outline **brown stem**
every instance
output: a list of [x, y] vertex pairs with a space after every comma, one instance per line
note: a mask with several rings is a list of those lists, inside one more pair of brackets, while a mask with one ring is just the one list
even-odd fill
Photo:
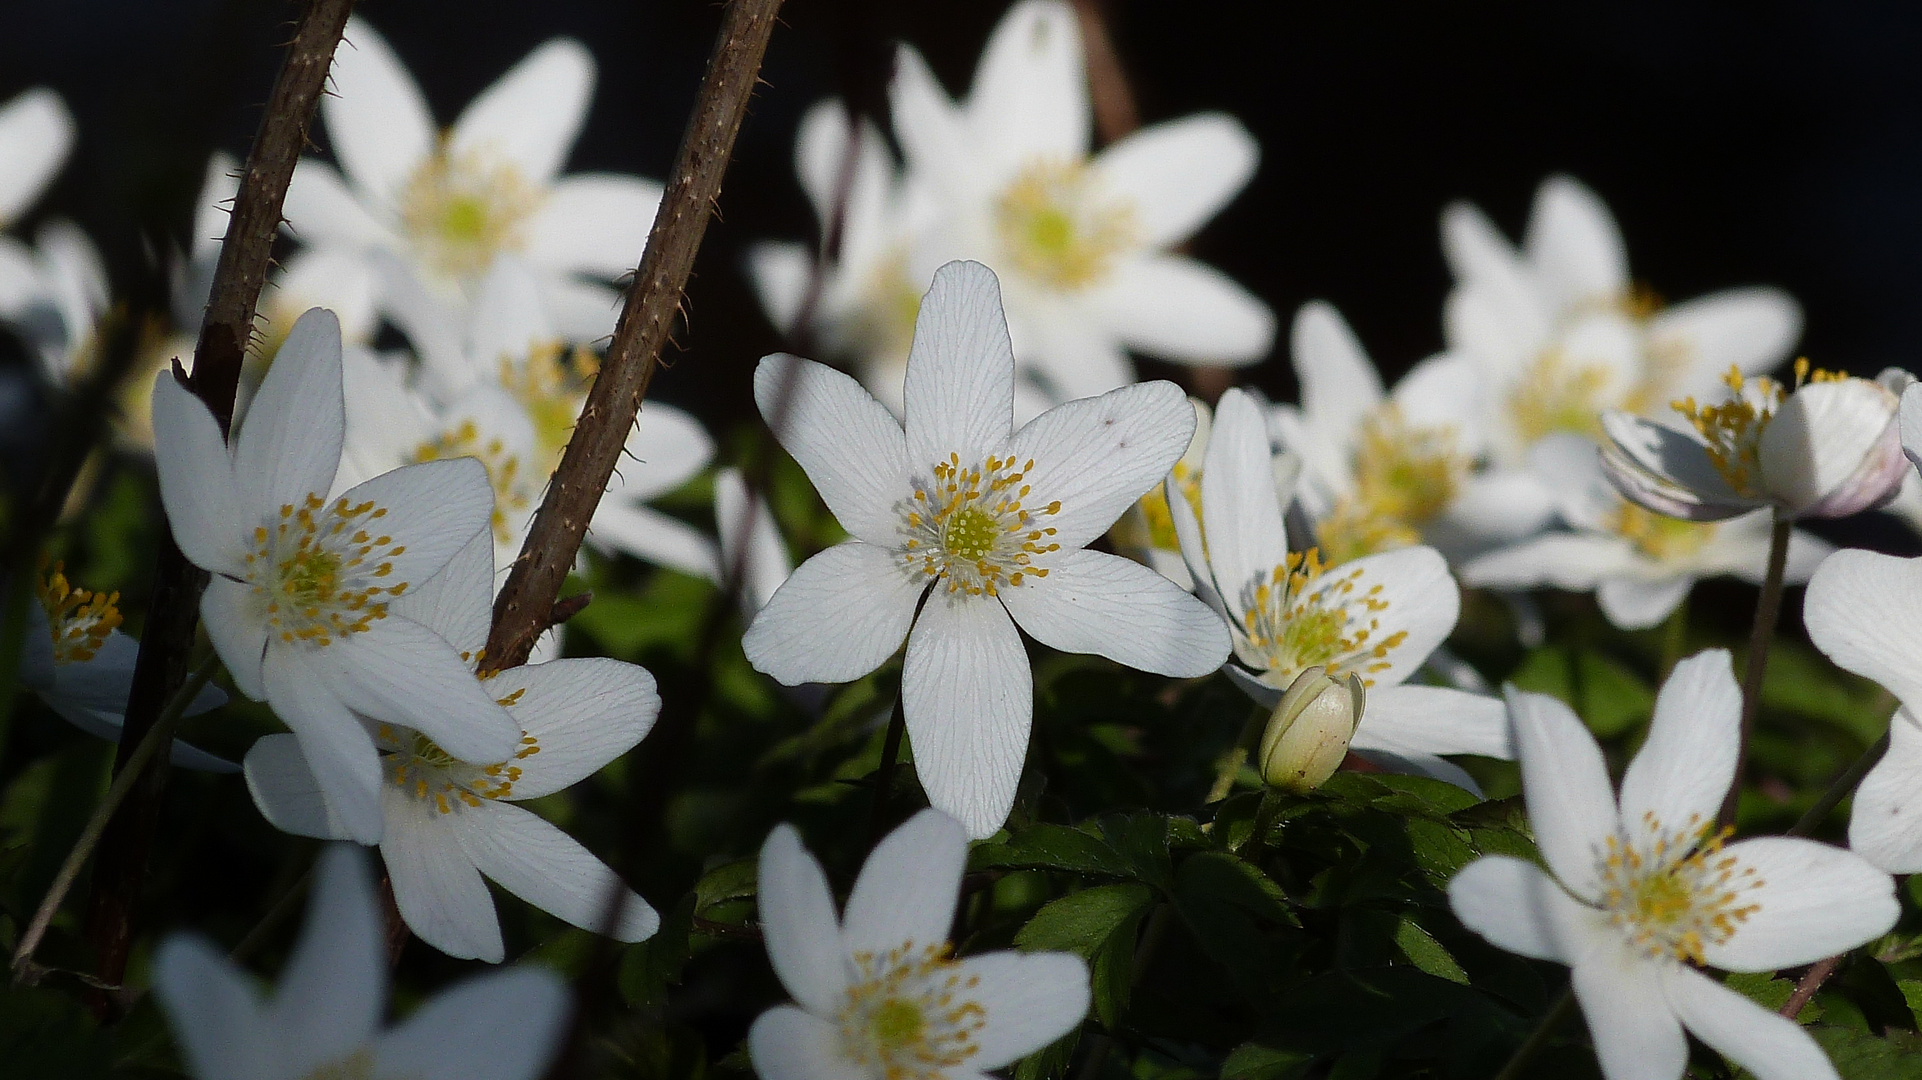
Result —
[[641, 261], [604, 363], [594, 381], [572, 435], [497, 602], [484, 666], [493, 671], [523, 663], [538, 637], [551, 622], [550, 611], [577, 554], [594, 511], [619, 460], [681, 306], [683, 292], [716, 200], [780, 5], [780, 0], [731, 0]]
[[1835, 955], [1817, 962], [1809, 968], [1798, 982], [1790, 997], [1779, 1011], [1780, 1015], [1792, 1019], [1798, 1015], [1840, 965], [1843, 955]]
[[1135, 130], [1140, 124], [1138, 108], [1107, 27], [1106, 6], [1101, 0], [1075, 0], [1074, 7], [1081, 34], [1091, 100], [1097, 133], [1102, 143], [1112, 143]]
[[[271, 266], [271, 249], [293, 171], [307, 143], [307, 134], [333, 55], [353, 6], [353, 0], [311, 0], [288, 49], [244, 168], [215, 275], [195, 355], [194, 372], [186, 381], [224, 427], [230, 422], [241, 363], [252, 334], [258, 298]], [[124, 975], [130, 941], [132, 912], [141, 885], [166, 780], [168, 753], [158, 753], [150, 760], [103, 837], [88, 910], [87, 931], [96, 953], [96, 974], [103, 983], [119, 984]], [[200, 596], [208, 577], [181, 555], [168, 531], [159, 542], [154, 597], [135, 670], [115, 769], [124, 772], [133, 752], [156, 722], [165, 703], [184, 682]], [[96, 1011], [106, 1012], [105, 999], [95, 1000]]]
[[1737, 763], [1732, 784], [1721, 809], [1720, 820], [1723, 825], [1732, 824], [1736, 815], [1749, 747], [1758, 713], [1769, 648], [1778, 622], [1783, 592], [1787, 552], [1793, 521], [1778, 510], [1774, 517], [1768, 563], [1754, 615], [1742, 683], [1743, 698]]

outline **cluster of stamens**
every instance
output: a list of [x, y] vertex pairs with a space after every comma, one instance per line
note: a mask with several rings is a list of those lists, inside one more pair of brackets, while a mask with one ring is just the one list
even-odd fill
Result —
[[1453, 425], [1422, 425], [1408, 422], [1394, 403], [1376, 408], [1360, 425], [1353, 460], [1355, 487], [1317, 527], [1317, 539], [1331, 566], [1365, 555], [1419, 543], [1422, 529], [1444, 512], [1457, 496], [1473, 465], [1468, 456], [1457, 449], [1457, 432]]
[[1694, 522], [1654, 513], [1624, 500], [1618, 509], [1609, 515], [1606, 524], [1612, 531], [1628, 540], [1641, 555], [1653, 560], [1666, 563], [1692, 555], [1708, 543], [1718, 526], [1712, 523]]
[[1670, 956], [1698, 964], [1705, 963], [1705, 948], [1726, 942], [1742, 923], [1759, 911], [1761, 905], [1746, 897], [1765, 884], [1753, 869], [1722, 848], [1732, 828], [1719, 828], [1692, 813], [1679, 829], [1665, 828], [1652, 811], [1643, 815], [1644, 840], [1637, 845], [1611, 835], [1601, 856], [1602, 905], [1613, 923], [1651, 957]]
[[977, 988], [979, 977], [963, 975], [961, 964], [950, 958], [948, 944], [919, 947], [909, 942], [882, 953], [858, 952], [853, 957], [855, 972], [838, 1020], [843, 1056], [884, 1080], [934, 1080], [965, 1064], [978, 1050], [978, 1034], [988, 1020], [985, 1008], [968, 994]]
[[446, 277], [460, 279], [484, 273], [501, 251], [520, 249], [524, 244], [524, 224], [540, 205], [541, 193], [512, 162], [473, 151], [455, 153], [443, 145], [417, 168], [406, 184], [400, 199], [401, 223], [424, 263]]
[[[1111, 531], [1117, 543], [1172, 552], [1179, 551], [1179, 544], [1164, 484], [1158, 484], [1137, 501], [1139, 520], [1127, 515], [1118, 521]], [[1170, 469], [1175, 486], [1199, 522], [1201, 514], [1200, 470], [1184, 462], [1178, 462]]]
[[1079, 290], [1105, 277], [1120, 254], [1134, 243], [1138, 232], [1134, 204], [1102, 193], [1093, 174], [1082, 164], [1045, 159], [1029, 165], [1000, 196], [994, 207], [994, 224], [1009, 264], [1029, 279], [1061, 291]]
[[253, 529], [250, 550], [243, 556], [248, 580], [271, 633], [284, 642], [325, 646], [346, 635], [367, 631], [374, 621], [387, 617], [387, 599], [402, 595], [409, 583], [390, 580], [395, 570], [391, 559], [405, 553], [405, 545], [395, 545], [391, 536], [373, 534], [369, 529], [389, 512], [370, 501], [354, 505], [342, 497], [331, 504], [312, 492], [299, 505], [284, 504], [274, 519]]
[[491, 524], [496, 541], [502, 545], [513, 542], [515, 525], [522, 520], [532, 503], [534, 493], [528, 489], [527, 478], [521, 467], [520, 456], [507, 448], [503, 440], [497, 436], [483, 436], [474, 420], [465, 419], [416, 448], [414, 458], [416, 462], [473, 457], [485, 467], [495, 496]]
[[36, 578], [36, 595], [46, 614], [52, 641], [54, 659], [57, 664], [82, 663], [92, 660], [113, 630], [122, 624], [122, 616], [117, 607], [119, 593], [106, 594], [73, 587], [64, 575], [64, 565], [56, 562], [44, 580]]
[[499, 358], [500, 386], [526, 410], [534, 426], [538, 449], [551, 465], [557, 463], [570, 437], [585, 398], [587, 384], [597, 375], [599, 360], [584, 344], [568, 353], [557, 339], [534, 346], [524, 360], [508, 357]]
[[1612, 380], [1610, 368], [1600, 364], [1579, 364], [1570, 361], [1560, 348], [1549, 348], [1530, 364], [1510, 394], [1510, 410], [1523, 443], [1532, 443], [1553, 433], [1568, 432], [1593, 438], [1601, 436], [1601, 411], [1616, 403], [1606, 399]]
[[[537, 737], [524, 733], [512, 757], [504, 762], [476, 766], [455, 757], [422, 734], [403, 727], [382, 723], [376, 730], [376, 746], [381, 752], [384, 773], [399, 789], [432, 806], [441, 814], [452, 814], [462, 806], [480, 807], [485, 800], [511, 799], [524, 770], [516, 763], [541, 752]], [[499, 703], [511, 707], [520, 695], [519, 691]]]
[[995, 596], [1001, 586], [1020, 586], [1026, 576], [1046, 578], [1048, 569], [1035, 565], [1035, 559], [1060, 549], [1051, 539], [1057, 529], [1039, 524], [1039, 519], [1059, 513], [1060, 501], [1031, 510], [1022, 505], [1032, 489], [1023, 479], [1036, 463], [1031, 459], [1018, 466], [1014, 459], [989, 456], [981, 466], [964, 467], [955, 453], [947, 461], [934, 463], [932, 485], [917, 484], [913, 496], [902, 505], [902, 554], [909, 571], [936, 580], [947, 580], [947, 592]]
[[1284, 687], [1309, 666], [1322, 666], [1330, 676], [1351, 672], [1362, 676], [1364, 685], [1373, 685], [1368, 675], [1388, 668], [1387, 656], [1407, 638], [1406, 630], [1380, 636], [1379, 614], [1389, 607], [1379, 583], [1362, 587], [1363, 570], [1354, 568], [1328, 578], [1317, 548], [1291, 554], [1269, 574], [1258, 574], [1239, 597], [1247, 649], [1236, 648], [1250, 664], [1264, 670], [1267, 681]]
[[[1733, 364], [1723, 380], [1731, 395], [1724, 403], [1699, 406], [1691, 396], [1672, 402], [1670, 407], [1687, 418], [1706, 444], [1706, 452], [1712, 464], [1736, 493], [1753, 498], [1764, 496], [1759, 455], [1759, 441], [1776, 412], [1792, 390], [1765, 376], [1747, 380]], [[1798, 358], [1794, 364], [1795, 381], [1793, 389], [1799, 390], [1804, 383], [1841, 382], [1851, 377], [1846, 374], [1811, 368], [1807, 358]]]

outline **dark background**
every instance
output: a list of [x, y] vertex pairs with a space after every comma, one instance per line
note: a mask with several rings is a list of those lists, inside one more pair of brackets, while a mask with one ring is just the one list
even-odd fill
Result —
[[[1119, 1], [1109, 9], [1121, 59], [1148, 123], [1207, 108], [1235, 113], [1256, 133], [1265, 157], [1252, 185], [1196, 240], [1195, 252], [1239, 278], [1287, 318], [1302, 300], [1324, 296], [1342, 307], [1384, 369], [1398, 371], [1441, 345], [1440, 306], [1450, 280], [1437, 246], [1437, 213], [1452, 198], [1477, 200], [1512, 235], [1519, 234], [1536, 183], [1563, 170], [1591, 183], [1613, 206], [1628, 237], [1633, 274], [1672, 301], [1733, 284], [1770, 283], [1788, 287], [1807, 307], [1805, 349], [1819, 365], [1870, 373], [1887, 364], [1913, 365], [1912, 344], [1922, 337], [1922, 201], [1914, 193], [1922, 148], [1917, 102], [1922, 23], [1910, 5], [1743, 2], [1180, 4]], [[156, 238], [183, 238], [208, 151], [245, 152], [294, 7], [260, 0], [100, 0], [28, 5], [11, 0], [0, 20], [0, 96], [40, 83], [60, 90], [82, 129], [75, 157], [35, 214], [75, 217], [106, 251], [117, 281], [141, 272]], [[790, 0], [693, 283], [686, 353], [659, 388], [720, 423], [746, 415], [742, 379], [756, 357], [778, 346], [740, 272], [744, 247], [759, 237], [812, 237], [814, 224], [791, 174], [791, 138], [801, 109], [841, 87], [847, 58], [899, 37], [919, 46], [954, 92], [962, 92], [1002, 4], [859, 4]], [[718, 20], [718, 6], [696, 0], [575, 0], [537, 5], [367, 0], [359, 9], [393, 41], [443, 122], [534, 45], [558, 33], [585, 40], [600, 62], [600, 87], [569, 169], [625, 171], [658, 178], [666, 172]], [[1284, 354], [1250, 374], [1277, 395], [1293, 392]]]

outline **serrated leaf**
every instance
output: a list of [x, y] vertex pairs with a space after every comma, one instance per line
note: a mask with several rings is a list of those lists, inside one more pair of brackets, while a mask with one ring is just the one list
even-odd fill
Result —
[[1022, 1059], [1014, 1069], [1014, 1080], [1058, 1080], [1066, 1075], [1072, 1062], [1082, 1028], [1078, 1025], [1060, 1039]]
[[701, 914], [714, 905], [757, 895], [758, 858], [749, 857], [721, 864], [707, 871], [695, 885], [696, 914]]
[[1045, 904], [1014, 936], [1014, 945], [1026, 951], [1068, 951], [1090, 959], [1125, 920], [1139, 915], [1155, 898], [1154, 891], [1139, 883], [1125, 882], [1097, 886], [1075, 892]]
[[1922, 1042], [1911, 1033], [1891, 1032], [1884, 1038], [1842, 1028], [1818, 1025], [1808, 1030], [1830, 1058], [1842, 1080], [1922, 1080]]
[[1395, 943], [1415, 967], [1431, 975], [1465, 986], [1469, 985], [1467, 974], [1442, 944], [1411, 918], [1402, 916], [1394, 936]]

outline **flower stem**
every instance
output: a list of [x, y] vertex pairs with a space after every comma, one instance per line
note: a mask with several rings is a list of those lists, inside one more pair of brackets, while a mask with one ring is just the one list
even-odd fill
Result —
[[1494, 1080], [1518, 1080], [1523, 1071], [1549, 1042], [1558, 1030], [1575, 1011], [1576, 1001], [1572, 986], [1565, 989], [1540, 1020], [1534, 1030], [1514, 1052], [1500, 1071], [1495, 1075]]
[[904, 694], [898, 692], [886, 732], [879, 766], [874, 776], [874, 789], [868, 831], [868, 845], [871, 849], [882, 838], [887, 820], [886, 808], [903, 736], [905, 731]]
[[1880, 760], [1889, 748], [1890, 735], [1886, 732], [1859, 756], [1843, 773], [1839, 775], [1788, 832], [1788, 836], [1806, 836], [1819, 827], [1833, 809], [1854, 790], [1863, 778]]
[[1793, 521], [1777, 510], [1774, 517], [1767, 568], [1755, 611], [1745, 664], [1742, 687], [1743, 697], [1737, 765], [1732, 784], [1721, 809], [1720, 820], [1723, 825], [1732, 824], [1737, 810], [1749, 747], [1759, 707], [1769, 648], [1779, 617], [1783, 591], [1787, 552]]
[[109, 821], [136, 785], [144, 765], [171, 744], [173, 732], [182, 715], [209, 680], [218, 661], [210, 647], [203, 645], [191, 674], [127, 758], [127, 766], [120, 770], [57, 872], [18, 945], [11, 962], [14, 983], [30, 985], [38, 980], [32, 958], [59, 908], [103, 836]]
[[1270, 716], [1270, 712], [1258, 706], [1251, 710], [1234, 744], [1218, 759], [1216, 778], [1203, 804], [1210, 805], [1221, 801], [1231, 793], [1241, 768], [1247, 761], [1253, 746]]
[[1252, 826], [1250, 834], [1237, 853], [1248, 863], [1258, 866], [1266, 851], [1266, 838], [1282, 808], [1285, 800], [1281, 792], [1272, 787], [1265, 787]]
[[1798, 982], [1791, 995], [1779, 1011], [1780, 1015], [1792, 1019], [1798, 1015], [1840, 965], [1844, 954], [1839, 954], [1819, 961], [1810, 966]]
[[1687, 644], [1688, 610], [1689, 599], [1686, 595], [1681, 602], [1663, 623], [1663, 636], [1658, 683], [1665, 682], [1683, 656]]

